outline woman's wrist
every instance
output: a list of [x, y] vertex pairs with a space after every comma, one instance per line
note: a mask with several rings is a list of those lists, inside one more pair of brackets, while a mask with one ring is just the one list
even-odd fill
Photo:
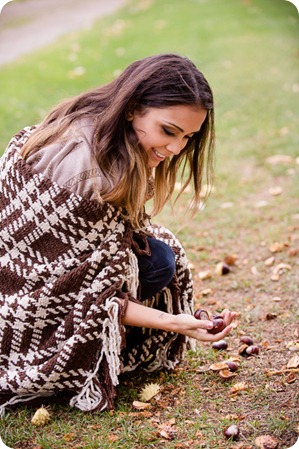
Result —
[[124, 325], [140, 327], [153, 328], [159, 329], [167, 331], [174, 331], [175, 325], [175, 315], [170, 314], [166, 312], [129, 301], [122, 321]]

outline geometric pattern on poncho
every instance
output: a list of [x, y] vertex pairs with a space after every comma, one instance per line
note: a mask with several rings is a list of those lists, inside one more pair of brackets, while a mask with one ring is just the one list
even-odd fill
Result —
[[[184, 336], [153, 329], [125, 327], [121, 322], [128, 300], [136, 300], [138, 293], [138, 268], [136, 256], [136, 233], [123, 218], [120, 209], [106, 203], [100, 205], [73, 194], [32, 170], [18, 153], [33, 131], [32, 127], [23, 130], [13, 138], [0, 162], [0, 405], [0, 414], [8, 405], [64, 391], [71, 393], [70, 404], [82, 410], [101, 410], [113, 408], [113, 400], [120, 373], [140, 368], [151, 370], [164, 368], [171, 369], [180, 361], [188, 340]], [[176, 255], [176, 274], [172, 282], [154, 297], [143, 303], [171, 313], [192, 313], [192, 282], [187, 260], [183, 248], [175, 237], [164, 227], [149, 225], [146, 230], [170, 245]]]

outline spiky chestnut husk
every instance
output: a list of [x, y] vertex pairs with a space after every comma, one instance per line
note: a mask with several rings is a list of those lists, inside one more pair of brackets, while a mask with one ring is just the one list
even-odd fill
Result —
[[50, 419], [50, 415], [48, 411], [43, 406], [37, 410], [31, 420], [31, 423], [36, 426], [44, 426]]
[[151, 384], [146, 384], [143, 388], [139, 396], [140, 400], [146, 402], [153, 398], [160, 390], [160, 385], [156, 383], [149, 383]]

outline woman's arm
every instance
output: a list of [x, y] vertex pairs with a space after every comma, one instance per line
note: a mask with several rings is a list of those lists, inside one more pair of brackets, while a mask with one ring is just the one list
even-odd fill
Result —
[[214, 335], [207, 332], [207, 330], [213, 327], [210, 321], [206, 320], [199, 320], [188, 314], [182, 314], [174, 315], [152, 308], [143, 305], [128, 301], [127, 309], [123, 318], [123, 324], [126, 325], [139, 327], [154, 328], [182, 334], [201, 341], [209, 341], [213, 342], [224, 338], [232, 330], [232, 326], [230, 324], [237, 314], [226, 309], [221, 314], [226, 324], [225, 330]]

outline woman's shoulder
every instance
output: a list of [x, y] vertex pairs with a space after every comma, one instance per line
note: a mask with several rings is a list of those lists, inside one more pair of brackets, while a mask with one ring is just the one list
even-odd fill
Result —
[[102, 184], [102, 174], [100, 169], [97, 165], [92, 153], [92, 143], [94, 127], [94, 122], [90, 119], [82, 119], [76, 121], [68, 130], [60, 140], [42, 148], [33, 154], [28, 156], [27, 162], [35, 170], [63, 187], [67, 188], [74, 193], [83, 196], [90, 198], [93, 194], [94, 190], [94, 185], [96, 185], [96, 190], [101, 190]]

